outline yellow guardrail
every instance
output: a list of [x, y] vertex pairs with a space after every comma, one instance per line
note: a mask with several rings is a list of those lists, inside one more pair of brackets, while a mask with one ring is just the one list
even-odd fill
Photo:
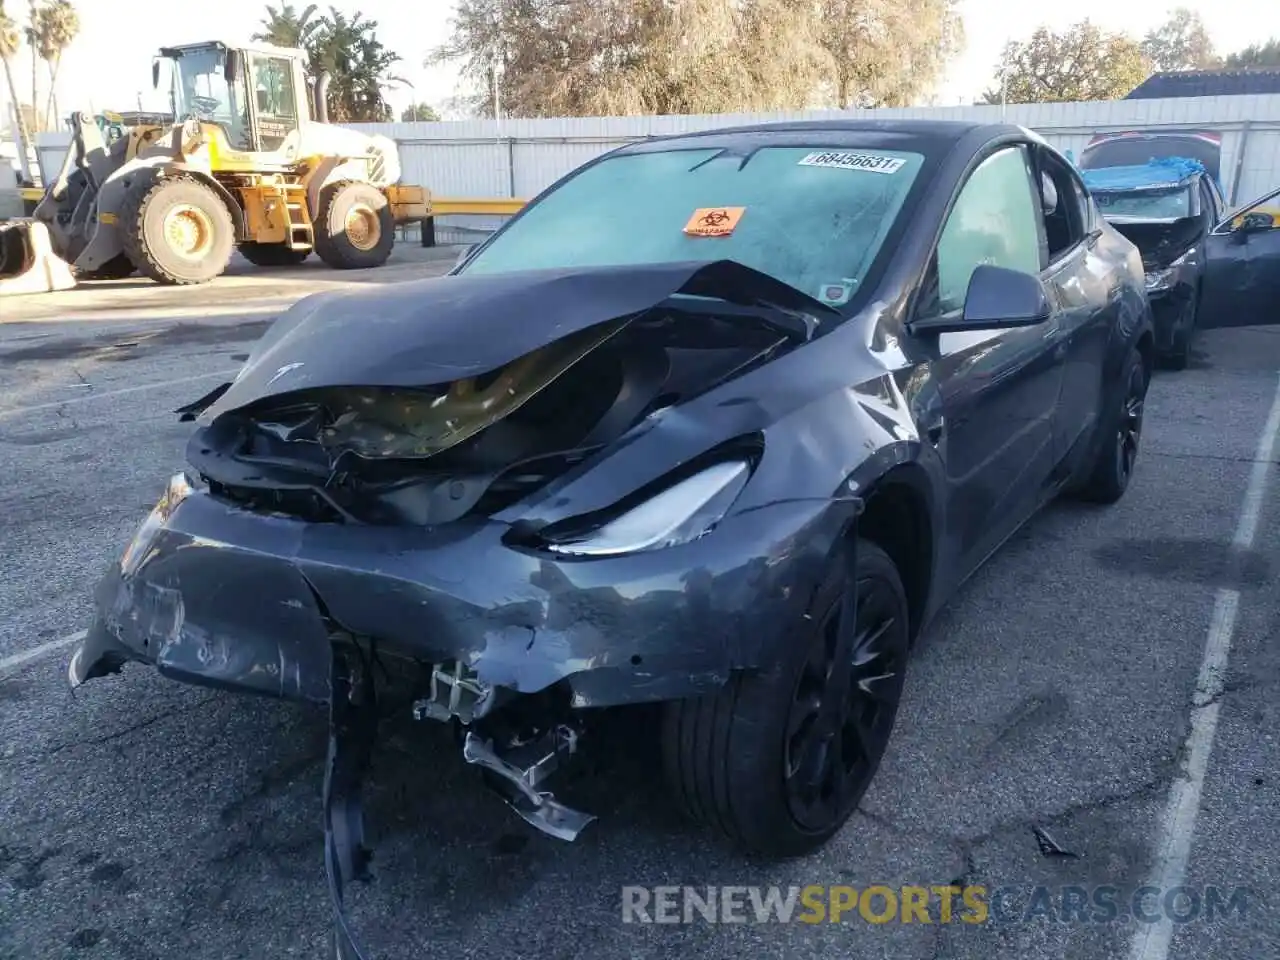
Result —
[[461, 215], [478, 215], [501, 216], [516, 214], [528, 201], [517, 199], [466, 198], [438, 197], [432, 196], [430, 207], [433, 216]]
[[21, 188], [19, 191], [22, 200], [37, 202], [43, 198], [44, 194], [43, 188]]

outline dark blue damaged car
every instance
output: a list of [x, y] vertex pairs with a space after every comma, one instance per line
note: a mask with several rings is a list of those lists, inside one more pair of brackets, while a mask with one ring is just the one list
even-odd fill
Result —
[[75, 685], [141, 660], [176, 680], [328, 704], [334, 725], [328, 788], [329, 863], [339, 880], [361, 867], [357, 791], [382, 685], [404, 685], [416, 717], [457, 726], [464, 755], [538, 828], [571, 839], [590, 818], [553, 798], [546, 778], [589, 741], [596, 711], [641, 702], [661, 704], [660, 739], [675, 799], [746, 849], [779, 857], [812, 851], [842, 827], [873, 777], [892, 731], [912, 643], [958, 586], [1038, 509], [1063, 493], [1111, 504], [1123, 495], [1134, 471], [1154, 351], [1140, 253], [1100, 216], [1070, 162], [1025, 128], [961, 123], [834, 121], [730, 129], [634, 143], [591, 162], [555, 184], [441, 278], [308, 297], [275, 321], [234, 380], [182, 411], [195, 421], [188, 461], [99, 589], [97, 617], [69, 669]]

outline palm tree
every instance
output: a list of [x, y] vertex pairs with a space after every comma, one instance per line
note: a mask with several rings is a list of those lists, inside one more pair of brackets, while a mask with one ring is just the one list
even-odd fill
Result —
[[80, 32], [80, 24], [77, 12], [70, 0], [49, 0], [40, 10], [37, 21], [38, 44], [35, 50], [48, 68], [50, 85], [46, 116], [55, 120], [59, 114], [56, 96], [56, 83], [63, 54]]
[[37, 22], [39, 17], [37, 0], [30, 0], [28, 24], [23, 30], [27, 44], [32, 49], [31, 66], [31, 101], [32, 123], [38, 130], [43, 129], [43, 123], [37, 108], [39, 100], [37, 85], [37, 78], [38, 68], [36, 52], [38, 48]]
[[[4, 0], [0, 0], [0, 62], [2, 60], [10, 98], [13, 108], [21, 150], [26, 151], [30, 142], [30, 134], [27, 129], [12, 68], [12, 62], [20, 47], [21, 41], [21, 33], [16, 22], [5, 13]], [[25, 154], [23, 160], [25, 166]]]
[[261, 22], [263, 30], [252, 37], [254, 41], [269, 43], [277, 46], [293, 48], [305, 48], [321, 25], [320, 21], [312, 19], [318, 8], [316, 4], [308, 4], [299, 15], [292, 4], [284, 3], [278, 9], [270, 5], [266, 7], [267, 15]]
[[329, 115], [334, 122], [374, 122], [392, 119], [392, 114], [383, 96], [381, 87], [385, 83], [404, 83], [400, 78], [388, 75], [388, 70], [402, 58], [376, 38], [377, 21], [364, 19], [360, 11], [349, 17], [331, 6], [329, 14], [320, 18], [321, 28], [308, 48], [313, 72], [328, 71], [332, 79], [328, 96]]

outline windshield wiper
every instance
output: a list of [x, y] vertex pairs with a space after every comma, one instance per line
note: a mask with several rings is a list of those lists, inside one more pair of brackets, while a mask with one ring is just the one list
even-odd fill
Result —
[[757, 321], [799, 343], [807, 342], [815, 336], [822, 321], [813, 315], [790, 310], [767, 303], [749, 304], [736, 303], [723, 298], [700, 295], [676, 294], [661, 302], [660, 307], [681, 313], [728, 318], [738, 317]]

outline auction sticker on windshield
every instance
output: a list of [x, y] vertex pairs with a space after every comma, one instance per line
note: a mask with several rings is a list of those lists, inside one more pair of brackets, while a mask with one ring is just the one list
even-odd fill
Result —
[[905, 163], [905, 159], [856, 153], [834, 152], [815, 152], [809, 154], [799, 161], [800, 165], [838, 168], [888, 174], [896, 173]]
[[700, 208], [695, 211], [683, 229], [687, 235], [714, 237], [731, 235], [745, 212], [746, 207], [720, 207], [718, 208]]

